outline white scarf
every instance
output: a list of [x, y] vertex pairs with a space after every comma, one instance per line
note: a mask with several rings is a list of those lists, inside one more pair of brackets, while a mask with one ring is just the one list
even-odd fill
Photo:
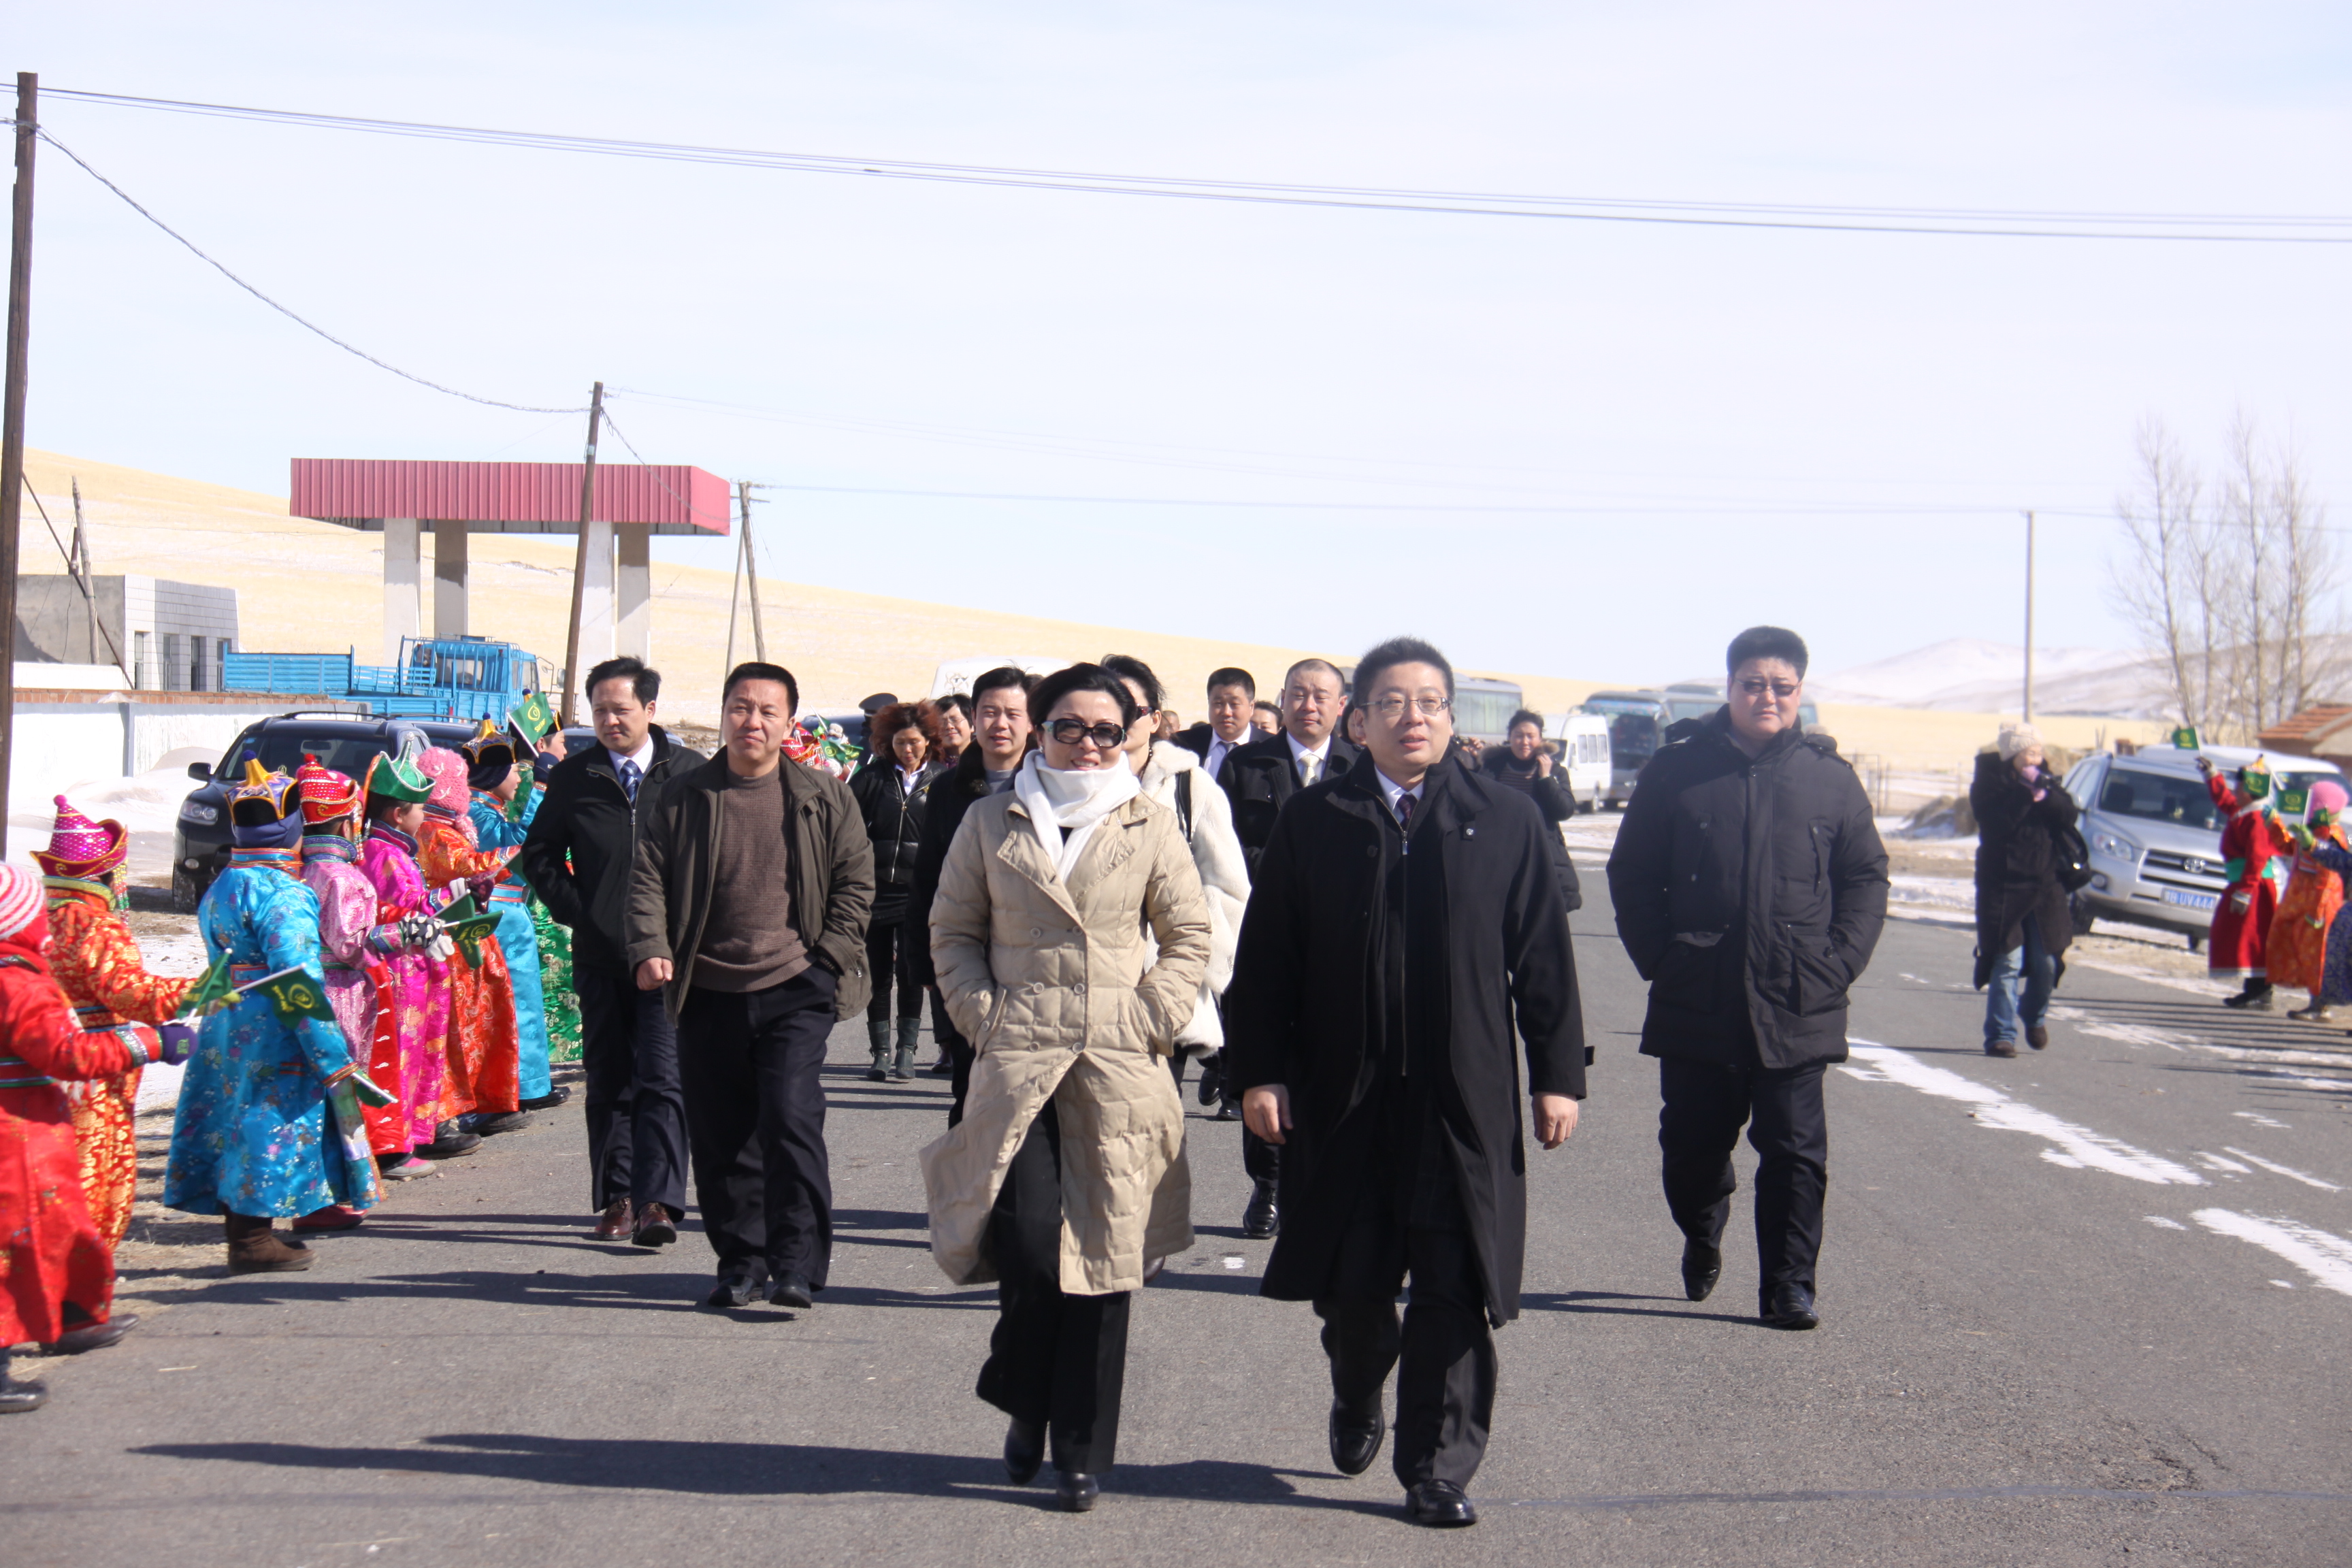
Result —
[[1100, 821], [1140, 792], [1137, 777], [1122, 759], [1111, 766], [1094, 770], [1055, 770], [1043, 764], [1043, 752], [1032, 752], [1015, 774], [1013, 786], [1016, 797], [1025, 810], [1048, 857], [1064, 883]]

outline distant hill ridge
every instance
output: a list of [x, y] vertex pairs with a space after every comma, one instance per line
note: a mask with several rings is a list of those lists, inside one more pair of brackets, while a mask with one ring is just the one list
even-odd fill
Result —
[[[1983, 639], [1952, 638], [1885, 659], [1814, 677], [1808, 684], [1809, 695], [1822, 702], [1974, 712], [2015, 710], [2021, 700], [2023, 670], [2023, 647]], [[2161, 667], [2144, 653], [2080, 647], [2036, 649], [2034, 706], [2037, 712], [2134, 719], [2163, 719], [2170, 707]]]

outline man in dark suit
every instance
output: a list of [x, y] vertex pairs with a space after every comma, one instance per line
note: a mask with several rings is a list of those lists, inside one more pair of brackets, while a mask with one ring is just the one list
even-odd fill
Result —
[[[1234, 823], [1253, 878], [1283, 806], [1302, 788], [1345, 773], [1357, 762], [1358, 747], [1333, 732], [1346, 709], [1347, 689], [1339, 668], [1327, 660], [1313, 657], [1294, 664], [1286, 674], [1281, 698], [1282, 731], [1233, 750], [1224, 759], [1218, 779], [1232, 801]], [[1279, 1230], [1278, 1184], [1280, 1152], [1245, 1126], [1243, 1138], [1245, 1167], [1255, 1185], [1242, 1222], [1244, 1235], [1253, 1240], [1272, 1237]]]
[[[1258, 863], [1227, 1000], [1227, 1063], [1250, 1129], [1286, 1150], [1281, 1176], [1286, 1223], [1264, 1276], [1265, 1296], [1313, 1301], [1331, 1369], [1330, 1454], [1343, 1475], [1367, 1470], [1381, 1447], [1385, 1382], [1398, 1372], [1393, 1468], [1416, 1523], [1467, 1526], [1477, 1517], [1465, 1491], [1483, 1458], [1498, 1375], [1491, 1330], [1517, 1316], [1526, 1244], [1526, 1134], [1552, 1150], [1572, 1132], [1585, 1086], [1582, 1024], [1569, 928], [1541, 816], [1526, 795], [1447, 761], [1454, 676], [1442, 653], [1402, 637], [1369, 652], [1357, 668], [1367, 753], [1349, 769], [1302, 790], [1283, 811]], [[1400, 1327], [1394, 1302], [1410, 1276], [1410, 1301]], [[1525, 1040], [1524, 1112], [1515, 1035]]]
[[1228, 666], [1212, 672], [1207, 681], [1208, 721], [1192, 726], [1175, 737], [1176, 743], [1192, 752], [1202, 763], [1204, 770], [1212, 781], [1218, 779], [1225, 756], [1259, 738], [1250, 722], [1255, 697], [1255, 679], [1246, 669]]

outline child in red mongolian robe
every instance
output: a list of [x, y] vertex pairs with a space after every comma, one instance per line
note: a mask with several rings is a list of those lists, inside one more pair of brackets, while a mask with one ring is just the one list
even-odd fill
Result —
[[[165, 978], [150, 973], [123, 914], [127, 833], [119, 821], [92, 822], [60, 795], [48, 849], [32, 852], [43, 873], [48, 905], [49, 965], [83, 1030], [106, 1030], [130, 1022], [159, 1027], [173, 1021], [196, 978]], [[66, 1084], [83, 1189], [93, 1223], [110, 1250], [120, 1245], [131, 1215], [138, 1172], [135, 1112], [141, 1073], [136, 1068], [120, 1076]]]
[[2214, 910], [2209, 936], [2209, 972], [2214, 980], [2240, 983], [2242, 990], [2223, 999], [2226, 1006], [2268, 1009], [2273, 990], [2267, 965], [2268, 939], [2278, 904], [2278, 888], [2271, 864], [2287, 852], [2286, 841], [2274, 816], [2269, 767], [2260, 757], [2238, 771], [2236, 789], [2200, 752], [2196, 763], [2206, 778], [2212, 799], [2227, 817], [2220, 846], [2228, 884]]
[[366, 1111], [370, 1146], [383, 1177], [393, 1181], [431, 1175], [436, 1159], [469, 1152], [479, 1139], [440, 1125], [446, 1072], [444, 1047], [450, 1005], [448, 966], [455, 949], [432, 913], [433, 900], [415, 856], [431, 784], [408, 763], [385, 753], [373, 760], [364, 784], [366, 826], [358, 864], [377, 899], [375, 921], [402, 931], [402, 951], [388, 955], [373, 974], [376, 994], [369, 1076], [394, 1098], [393, 1105]]
[[2331, 1010], [2325, 988], [2329, 927], [2345, 899], [2343, 878], [2319, 857], [2320, 844], [2344, 850], [2347, 842], [2338, 821], [2348, 796], [2342, 784], [2321, 780], [2311, 786], [2306, 830], [2286, 829], [2294, 846], [2290, 878], [2271, 927], [2267, 953], [2267, 978], [2273, 985], [2304, 989], [2311, 993], [2308, 1005], [2287, 1015], [2299, 1021], [2327, 1021]]
[[9, 1381], [7, 1347], [28, 1340], [69, 1354], [118, 1342], [136, 1320], [110, 1318], [114, 1275], [110, 1248], [96, 1229], [85, 1205], [67, 1098], [58, 1081], [121, 1078], [152, 1061], [184, 1062], [194, 1033], [185, 1025], [122, 1024], [86, 1032], [72, 1016], [46, 959], [50, 936], [41, 881], [21, 867], [0, 865], [0, 1415], [37, 1410], [47, 1397], [40, 1384]]
[[[442, 1110], [462, 1131], [480, 1137], [519, 1129], [529, 1121], [520, 1110], [520, 1044], [507, 957], [494, 935], [479, 939], [478, 967], [462, 952], [449, 963], [452, 1003], [446, 1040], [447, 1082]], [[458, 752], [433, 747], [421, 753], [417, 765], [431, 782], [432, 793], [419, 836], [418, 861], [436, 895], [451, 899], [471, 892], [477, 911], [488, 911], [493, 889], [513, 851], [482, 851], [470, 819], [469, 762]]]

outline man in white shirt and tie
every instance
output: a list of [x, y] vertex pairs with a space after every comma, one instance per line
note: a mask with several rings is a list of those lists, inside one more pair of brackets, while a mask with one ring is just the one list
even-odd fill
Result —
[[[1283, 731], [1236, 749], [1224, 759], [1220, 782], [1232, 800], [1234, 826], [1253, 876], [1281, 809], [1300, 791], [1328, 777], [1345, 773], [1357, 762], [1357, 747], [1333, 732], [1346, 710], [1346, 686], [1339, 668], [1325, 659], [1312, 657], [1294, 664], [1286, 673], [1280, 699]], [[1244, 1134], [1244, 1165], [1255, 1185], [1242, 1222], [1245, 1237], [1263, 1240], [1277, 1234], [1280, 1223], [1277, 1203], [1280, 1150], [1245, 1127]]]
[[1176, 742], [1200, 757], [1210, 780], [1217, 780], [1227, 755], [1261, 738], [1250, 722], [1255, 698], [1255, 679], [1246, 669], [1229, 666], [1212, 672], [1207, 681], [1208, 721], [1192, 726], [1174, 738]]

